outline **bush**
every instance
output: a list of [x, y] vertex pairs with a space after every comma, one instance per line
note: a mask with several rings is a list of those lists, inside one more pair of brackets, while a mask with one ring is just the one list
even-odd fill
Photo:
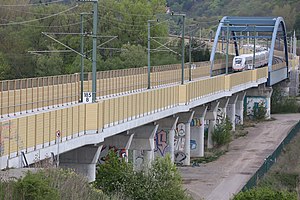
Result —
[[271, 98], [271, 112], [272, 114], [279, 113], [297, 113], [300, 111], [300, 107], [295, 97], [292, 97], [284, 96], [281, 91], [280, 88], [275, 86], [274, 88], [273, 86], [273, 92]]
[[115, 152], [111, 151], [109, 153], [108, 160], [103, 164], [98, 167], [95, 184], [96, 187], [111, 195], [116, 194], [123, 196], [124, 199], [143, 200], [156, 200], [165, 199], [180, 200], [189, 199], [182, 188], [180, 175], [175, 165], [171, 161], [170, 157], [156, 159], [151, 168], [147, 171], [134, 172], [133, 167], [130, 163], [126, 163], [124, 159], [119, 159]]
[[255, 120], [259, 120], [257, 121], [265, 119], [267, 111], [266, 107], [263, 105], [259, 104], [257, 108], [253, 108], [254, 110], [253, 109], [254, 113], [254, 116], [253, 116]]
[[231, 135], [232, 125], [228, 118], [226, 118], [225, 121], [224, 121], [217, 125], [212, 134], [212, 139], [214, 143], [216, 143], [217, 146], [221, 146], [227, 144], [231, 141]]
[[73, 171], [69, 170], [57, 169], [48, 169], [44, 170], [41, 170], [35, 173], [28, 172], [23, 179], [19, 179], [16, 181], [0, 181], [0, 200], [59, 200], [79, 199], [94, 200], [103, 200], [114, 199], [106, 196], [103, 192], [92, 187], [87, 181], [85, 177], [78, 175]]
[[292, 193], [287, 191], [279, 191], [273, 190], [269, 188], [253, 188], [255, 189], [247, 190], [248, 191], [238, 193], [233, 199], [234, 200], [276, 200], [297, 200], [297, 196], [296, 193]]

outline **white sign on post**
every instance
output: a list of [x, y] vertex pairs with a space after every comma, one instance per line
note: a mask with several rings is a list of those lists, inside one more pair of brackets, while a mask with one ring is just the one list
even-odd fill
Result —
[[83, 92], [83, 103], [92, 103], [92, 92]]

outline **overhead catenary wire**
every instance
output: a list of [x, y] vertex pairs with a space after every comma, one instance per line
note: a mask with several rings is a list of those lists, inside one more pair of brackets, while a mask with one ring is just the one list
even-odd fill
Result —
[[64, 2], [64, 0], [56, 0], [58, 1], [54, 1], [43, 3], [27, 4], [20, 4], [22, 5], [14, 4], [9, 5], [7, 4], [8, 5], [3, 4], [2, 6], [0, 3], [0, 7], [19, 7], [34, 6], [47, 5], [57, 3]]
[[[34, 12], [19, 10], [15, 8], [12, 8], [6, 7], [1, 9], [10, 10], [16, 12], [24, 13], [34, 15], [47, 16], [52, 14], [46, 14], [42, 13]], [[72, 13], [68, 14], [66, 14], [64, 15], [70, 16], [79, 15], [76, 13]], [[1, 4], [0, 6], [1, 8]]]
[[77, 5], [76, 5], [72, 7], [60, 12], [44, 17], [30, 20], [18, 22], [10, 22], [6, 24], [0, 24], [0, 26], [16, 25], [26, 24], [27, 23], [31, 23], [37, 21], [46, 19], [57, 16], [64, 13], [72, 10], [76, 8], [77, 7], [79, 6]]

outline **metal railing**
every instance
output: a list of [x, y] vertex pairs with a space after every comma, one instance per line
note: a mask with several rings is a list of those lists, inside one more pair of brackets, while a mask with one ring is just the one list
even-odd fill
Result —
[[[59, 106], [63, 106], [80, 102], [81, 95], [80, 84], [80, 74], [74, 74], [70, 75], [64, 75], [32, 78], [0, 81], [0, 118], [7, 116], [25, 113], [32, 112], [42, 109], [47, 109]], [[97, 94], [98, 98], [113, 96], [120, 94], [143, 90], [147, 88], [147, 67], [135, 68], [116, 70], [104, 71], [97, 72]], [[180, 82], [181, 78], [181, 64], [172, 64], [174, 65], [155, 66], [151, 68], [151, 87], [154, 88], [170, 84], [176, 84]], [[192, 80], [209, 75], [210, 62], [201, 62], [197, 63], [194, 63], [196, 67], [191, 70], [191, 74]], [[92, 73], [84, 73], [84, 91], [88, 92], [92, 90]], [[214, 66], [215, 70], [219, 72], [226, 64], [217, 59]], [[185, 81], [189, 81], [189, 65], [185, 64]]]

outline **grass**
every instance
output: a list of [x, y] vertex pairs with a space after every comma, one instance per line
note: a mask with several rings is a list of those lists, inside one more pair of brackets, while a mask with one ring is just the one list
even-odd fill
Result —
[[221, 156], [225, 154], [225, 153], [229, 151], [226, 148], [225, 150], [222, 148], [216, 148], [218, 149], [214, 149], [210, 151], [205, 152], [205, 153], [204, 157], [198, 158], [192, 158], [191, 161], [192, 165], [199, 164], [203, 164], [215, 161], [216, 160]]
[[299, 149], [300, 143], [300, 133], [293, 138], [293, 139], [285, 148], [284, 150], [278, 158], [277, 161], [270, 170], [263, 178], [259, 183], [257, 187], [269, 187], [273, 189], [280, 190], [285, 190], [297, 193], [299, 200], [300, 198], [300, 193], [299, 195], [300, 187], [300, 153]]

